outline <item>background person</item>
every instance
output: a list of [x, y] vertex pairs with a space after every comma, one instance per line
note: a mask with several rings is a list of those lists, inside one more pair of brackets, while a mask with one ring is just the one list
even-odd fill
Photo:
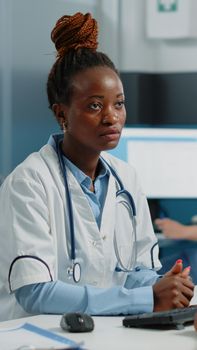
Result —
[[160, 259], [162, 264], [162, 268], [159, 273], [165, 273], [169, 268], [177, 259], [181, 258], [184, 266], [191, 266], [191, 276], [193, 280], [194, 284], [197, 284], [197, 272], [196, 268], [197, 264], [197, 225], [185, 225], [177, 221], [167, 218], [160, 219], [156, 219], [155, 222], [156, 227], [163, 233], [166, 238], [172, 240], [163, 244], [161, 241], [160, 255]]
[[[164, 277], [160, 278], [156, 271], [161, 266], [158, 259], [157, 241], [154, 234], [146, 199], [142, 192], [134, 169], [126, 163], [105, 152], [117, 146], [126, 117], [123, 86], [113, 62], [104, 54], [97, 51], [97, 22], [88, 14], [77, 13], [72, 16], [64, 16], [58, 20], [51, 35], [58, 53], [48, 78], [47, 89], [49, 104], [63, 132], [50, 137], [49, 142], [22, 162], [5, 180], [0, 190], [0, 247], [1, 251], [0, 288], [1, 319], [18, 318], [27, 314], [48, 313], [60, 314], [71, 311], [81, 311], [96, 315], [111, 315], [139, 313], [188, 306], [193, 294], [194, 285], [189, 277], [189, 268], [184, 268], [179, 260]], [[116, 197], [117, 193], [120, 189], [120, 179], [127, 192]], [[79, 266], [81, 266], [81, 275], [79, 280]], [[135, 208], [137, 215], [134, 219]]]
[[156, 219], [155, 222], [156, 226], [160, 229], [165, 236], [166, 238], [179, 239], [191, 240], [192, 241], [197, 241], [197, 225], [185, 225], [180, 223], [180, 222], [167, 218], [164, 218], [160, 219]]

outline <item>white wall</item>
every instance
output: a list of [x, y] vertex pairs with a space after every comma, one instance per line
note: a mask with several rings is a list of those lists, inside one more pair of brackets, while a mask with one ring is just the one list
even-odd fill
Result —
[[120, 63], [120, 69], [124, 71], [139, 71], [137, 72], [146, 71], [154, 71], [158, 64], [159, 59], [158, 54], [158, 48], [157, 44], [153, 41], [147, 40], [145, 33], [145, 0], [125, 0], [121, 2], [121, 14], [120, 18], [121, 24], [121, 31], [120, 50], [121, 54]]
[[[120, 50], [121, 54], [120, 65], [120, 69], [124, 71], [153, 72], [188, 72], [197, 71], [197, 38], [193, 37], [194, 38], [166, 39], [150, 39], [147, 35], [146, 27], [147, 23], [147, 15], [146, 6], [148, 6], [152, 0], [120, 0], [121, 8], [121, 14], [120, 18], [121, 24], [121, 31]], [[192, 23], [197, 26], [196, 18], [197, 18], [197, 0], [180, 0], [183, 1], [187, 1], [191, 5], [190, 14]]]

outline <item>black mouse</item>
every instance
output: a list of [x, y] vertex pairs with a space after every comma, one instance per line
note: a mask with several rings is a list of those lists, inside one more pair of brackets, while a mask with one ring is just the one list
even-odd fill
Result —
[[60, 323], [60, 325], [62, 329], [70, 332], [89, 332], [93, 330], [94, 328], [94, 323], [93, 319], [90, 315], [83, 313], [77, 312], [73, 312], [71, 313], [67, 313], [63, 314]]

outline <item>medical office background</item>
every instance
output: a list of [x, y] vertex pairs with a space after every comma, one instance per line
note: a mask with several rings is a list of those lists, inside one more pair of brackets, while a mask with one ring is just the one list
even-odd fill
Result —
[[[100, 31], [99, 40], [99, 48], [110, 56], [119, 69], [125, 87], [127, 114], [126, 130], [136, 128], [137, 133], [142, 127], [145, 132], [144, 140], [148, 140], [146, 131], [161, 138], [163, 148], [168, 144], [162, 141], [169, 141], [169, 136], [161, 133], [166, 130], [172, 132], [171, 141], [180, 141], [181, 147], [177, 149], [177, 159], [181, 157], [184, 147], [183, 141], [192, 141], [192, 152], [189, 156], [185, 166], [195, 172], [197, 166], [194, 152], [197, 145], [197, 0], [35, 0], [0, 0], [0, 174], [5, 176], [30, 153], [39, 149], [48, 139], [49, 134], [59, 130], [53, 115], [49, 109], [46, 93], [46, 82], [48, 73], [55, 59], [55, 50], [50, 38], [50, 33], [57, 19], [64, 14], [72, 14], [78, 11], [83, 12], [91, 12], [99, 22]], [[195, 186], [185, 175], [184, 180], [184, 187], [191, 186], [187, 197], [187, 190], [183, 196], [168, 192], [158, 196], [149, 194], [149, 202], [153, 215], [157, 216], [160, 212], [184, 223], [189, 223], [192, 216], [197, 215], [197, 176]], [[115, 150], [116, 155], [129, 160], [127, 142], [133, 141], [126, 135], [122, 140], [119, 149]], [[151, 156], [146, 163], [149, 171], [157, 172], [157, 168], [152, 166], [153, 160]], [[132, 153], [132, 142], [129, 149]], [[194, 185], [194, 191], [190, 191]], [[143, 157], [143, 152], [139, 154]]]

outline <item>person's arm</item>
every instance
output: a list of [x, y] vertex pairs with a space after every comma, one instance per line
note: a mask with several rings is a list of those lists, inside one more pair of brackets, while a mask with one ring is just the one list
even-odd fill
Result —
[[133, 289], [130, 290], [120, 286], [109, 288], [99, 288], [91, 286], [79, 286], [67, 284], [60, 281], [50, 282], [28, 285], [20, 288], [15, 291], [15, 296], [18, 302], [26, 312], [33, 314], [42, 313], [55, 314], [59, 314], [76, 311], [81, 312], [86, 312], [92, 315], [106, 315], [133, 314], [147, 312], [151, 312], [153, 309], [153, 294], [151, 286], [142, 287]]
[[163, 219], [156, 219], [155, 222], [156, 226], [160, 229], [167, 238], [179, 239], [196, 240], [197, 240], [197, 225], [184, 225], [174, 220], [169, 219], [167, 218]]
[[193, 296], [193, 292], [194, 286], [189, 277], [188, 267], [182, 271], [182, 263], [176, 263], [171, 270], [160, 279], [156, 272], [151, 270], [146, 269], [129, 274], [124, 287], [118, 286], [110, 288], [99, 288], [91, 286], [84, 286], [72, 285], [59, 281], [34, 284], [25, 286], [20, 288], [15, 291], [15, 295], [17, 300], [24, 310], [32, 314], [37, 313], [48, 313], [61, 314], [65, 312], [77, 311], [86, 312], [93, 315], [105, 315], [134, 314], [159, 310], [163, 310], [178, 307], [188, 306], [190, 301]]

